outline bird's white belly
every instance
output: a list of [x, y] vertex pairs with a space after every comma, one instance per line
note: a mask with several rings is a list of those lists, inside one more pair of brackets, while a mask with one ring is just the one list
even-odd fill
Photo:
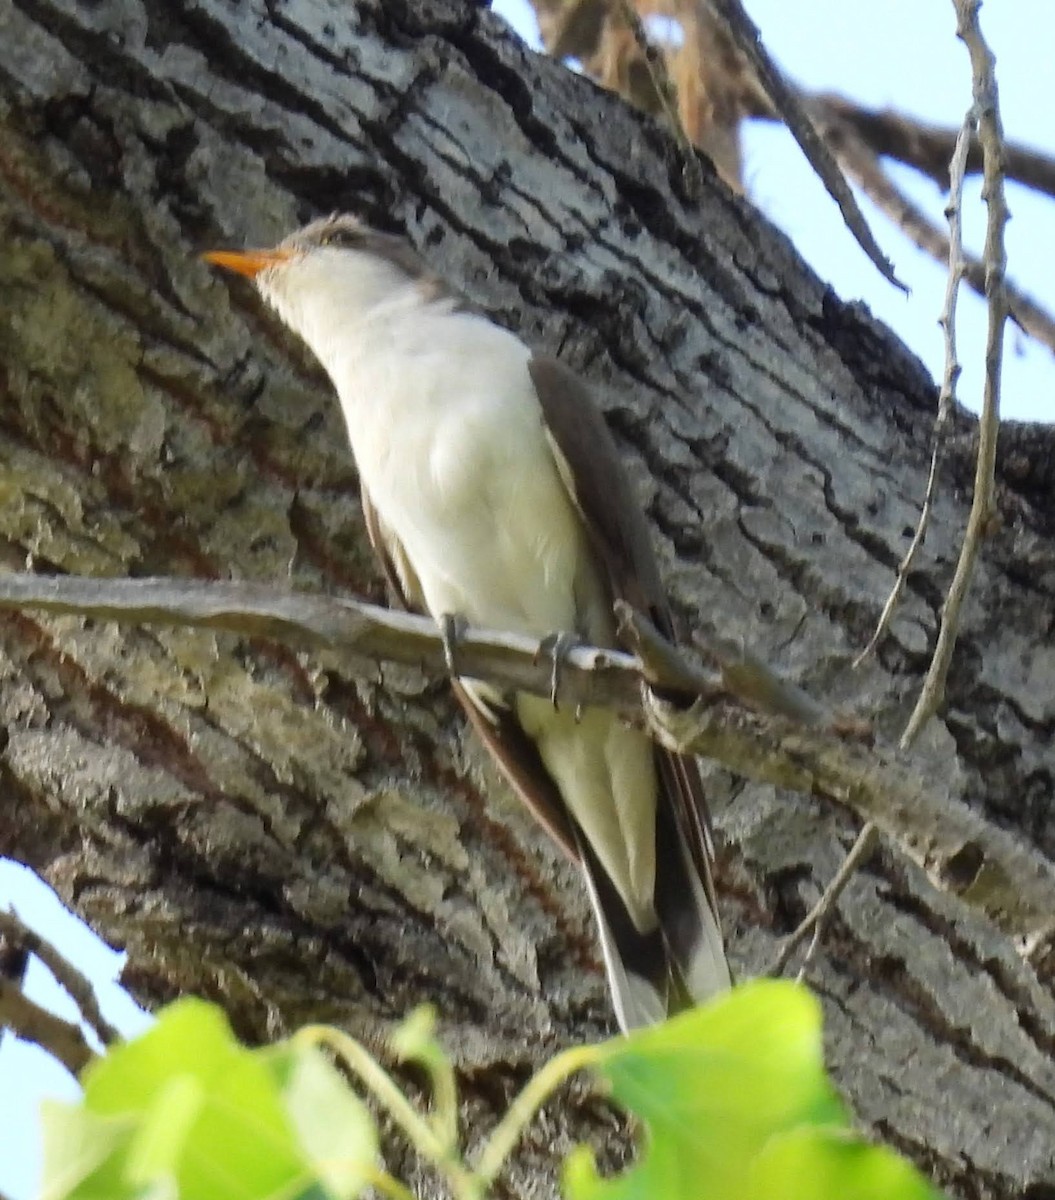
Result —
[[[367, 393], [373, 384], [386, 387], [386, 397], [374, 389], [371, 419], [355, 421], [345, 404], [353, 447], [366, 488], [381, 517], [402, 544], [420, 582], [431, 614], [458, 614], [474, 624], [540, 636], [577, 627], [575, 576], [587, 551], [580, 521], [559, 475], [544, 433], [541, 412], [526, 367], [526, 354], [485, 375], [490, 391], [482, 391], [478, 370], [470, 383], [435, 372], [436, 362], [413, 362], [378, 379], [375, 372], [360, 369], [355, 386]], [[370, 410], [356, 404], [356, 414]]]

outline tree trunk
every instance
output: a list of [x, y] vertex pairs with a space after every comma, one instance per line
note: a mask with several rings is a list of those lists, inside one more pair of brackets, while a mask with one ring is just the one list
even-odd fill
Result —
[[[960, 422], [925, 552], [877, 661], [849, 669], [870, 633], [920, 510], [936, 394], [921, 365], [861, 308], [835, 298], [756, 212], [711, 178], [700, 202], [681, 196], [678, 156], [660, 126], [518, 42], [491, 13], [458, 1], [0, 0], [0, 552], [4, 567], [80, 574], [232, 576], [380, 599], [338, 408], [320, 371], [242, 282], [215, 276], [195, 255], [208, 247], [271, 242], [317, 212], [346, 208], [406, 231], [439, 273], [540, 350], [559, 354], [593, 381], [641, 490], [676, 606], [687, 623], [741, 638], [814, 693], [897, 736], [919, 688], [967, 510], [972, 437]], [[591, 920], [578, 877], [500, 784], [456, 715], [446, 686], [409, 670], [375, 671], [234, 636], [23, 616], [0, 616], [0, 706], [8, 735], [1, 760], [0, 851], [36, 867], [98, 932], [129, 952], [126, 983], [148, 1005], [191, 991], [223, 1002], [244, 1038], [273, 1038], [308, 1020], [336, 1021], [373, 1046], [416, 1003], [435, 1002], [479, 1131], [545, 1055], [612, 1028]], [[944, 880], [932, 881], [888, 842], [850, 885], [808, 976], [825, 1002], [829, 1062], [859, 1118], [962, 1196], [1055, 1197], [1055, 1009], [1049, 956], [1035, 969]], [[1055, 857], [1051, 739], [1055, 730], [1055, 517], [1051, 430], [1006, 429], [1000, 470], [1002, 523], [987, 543], [960, 638], [945, 717], [933, 722], [911, 760], [918, 770], [1047, 857]], [[713, 767], [707, 772], [720, 843], [719, 883], [733, 961], [742, 977], [761, 971], [834, 871], [855, 830], [830, 804], [742, 784]], [[582, 1088], [556, 1102], [507, 1177], [516, 1195], [553, 1195], [554, 1162], [583, 1137], [618, 1158], [626, 1131]]]

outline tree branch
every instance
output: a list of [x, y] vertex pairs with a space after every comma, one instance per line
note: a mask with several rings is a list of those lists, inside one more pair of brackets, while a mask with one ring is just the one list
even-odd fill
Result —
[[22, 947], [41, 961], [78, 1006], [83, 1019], [89, 1024], [104, 1045], [108, 1045], [120, 1037], [119, 1031], [103, 1017], [94, 989], [87, 977], [80, 971], [50, 942], [26, 925], [15, 913], [0, 911], [0, 937]]
[[[810, 96], [810, 104], [851, 127], [876, 155], [891, 158], [912, 167], [931, 178], [943, 192], [950, 189], [950, 164], [959, 135], [957, 129], [933, 126], [896, 110], [874, 110], [863, 107], [840, 95], [827, 93]], [[1006, 177], [1034, 190], [1055, 198], [1055, 159], [1021, 144], [1005, 143]], [[983, 170], [983, 153], [979, 138], [971, 136], [965, 166], [965, 174], [977, 174]], [[752, 113], [763, 118], [776, 119], [775, 114]]]
[[905, 287], [898, 279], [890, 261], [882, 252], [841, 170], [803, 107], [796, 89], [789, 84], [762, 44], [759, 32], [746, 13], [740, 0], [711, 0], [711, 6], [725, 24], [734, 43], [747, 60], [809, 162], [840, 209], [845, 223], [861, 247], [884, 277], [904, 292]]
[[[707, 649], [722, 667], [716, 675], [687, 665], [674, 648], [647, 651], [644, 660], [613, 649], [574, 646], [562, 661], [560, 698], [568, 703], [611, 706], [650, 729], [667, 746], [708, 757], [745, 778], [832, 800], [849, 808], [899, 842], [942, 889], [954, 891], [1017, 939], [1020, 950], [1036, 962], [1055, 960], [1055, 866], [1005, 832], [991, 827], [948, 791], [948, 780], [929, 786], [916, 771], [904, 768], [887, 749], [872, 749], [838, 716], [833, 717], [746, 652], [718, 645]], [[416, 665], [437, 676], [445, 674], [443, 638], [432, 620], [348, 600], [280, 591], [256, 585], [158, 579], [129, 580], [0, 575], [0, 609], [28, 608], [143, 624], [158, 623], [202, 627], [345, 651], [364, 659]], [[551, 695], [551, 671], [533, 638], [470, 629], [459, 639], [459, 668], [502, 688]], [[696, 702], [687, 710], [671, 699]], [[641, 686], [644, 678], [663, 698]]]
[[12, 981], [0, 977], [0, 1028], [8, 1028], [18, 1037], [39, 1046], [63, 1065], [76, 1077], [95, 1057], [78, 1025], [59, 1018], [25, 997], [20, 988]]
[[869, 749], [858, 742], [749, 713], [726, 702], [681, 709], [646, 691], [644, 700], [649, 726], [657, 740], [669, 748], [709, 758], [742, 777], [835, 802], [848, 808], [896, 841], [941, 890], [953, 892], [984, 913], [1015, 940], [1018, 950], [1042, 974], [1055, 970], [1055, 865], [1004, 831], [989, 825], [970, 807], [950, 793], [948, 781], [924, 781], [917, 771], [897, 762], [894, 752], [883, 747]]
[[943, 609], [937, 643], [923, 688], [902, 738], [902, 747], [910, 746], [944, 698], [946, 680], [958, 632], [960, 610], [972, 578], [976, 558], [995, 511], [995, 466], [997, 445], [1004, 327], [1009, 312], [1005, 281], [1006, 267], [1005, 228], [1009, 216], [1004, 192], [1003, 135], [993, 57], [983, 37], [978, 22], [979, 0], [953, 0], [958, 15], [957, 34], [969, 49], [973, 80], [973, 107], [985, 162], [983, 192], [988, 211], [984, 258], [986, 268], [985, 285], [989, 314], [985, 359], [985, 377], [973, 500], [961, 552]]
[[[899, 189], [885, 172], [874, 149], [865, 143], [853, 129], [807, 99], [806, 103], [821, 132], [842, 166], [862, 190], [916, 246], [940, 262], [947, 263], [953, 251], [950, 239], [928, 215]], [[1004, 280], [1011, 317], [1023, 331], [1055, 353], [1055, 318], [1034, 299], [1011, 282]], [[961, 251], [962, 275], [973, 291], [980, 296], [986, 296], [986, 270], [984, 260]]]
[[[203, 628], [247, 636], [269, 638], [308, 648], [341, 650], [361, 659], [418, 667], [436, 678], [447, 674], [443, 636], [432, 619], [348, 599], [287, 591], [255, 584], [210, 582], [171, 578], [109, 579], [3, 573], [0, 577], [0, 610], [34, 609], [57, 615], [75, 615], [138, 625], [156, 624]], [[552, 686], [552, 667], [539, 653], [539, 642], [526, 636], [468, 628], [459, 632], [457, 646], [458, 667], [466, 676], [491, 679], [502, 686], [549, 697]], [[575, 645], [561, 658], [560, 702], [605, 706], [640, 712], [641, 666], [634, 657], [621, 651]]]

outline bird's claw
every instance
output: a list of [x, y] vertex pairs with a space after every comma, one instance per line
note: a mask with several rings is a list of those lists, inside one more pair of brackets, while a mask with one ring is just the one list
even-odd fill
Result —
[[536, 662], [545, 657], [549, 658], [551, 665], [550, 688], [550, 698], [554, 709], [559, 710], [558, 697], [562, 668], [570, 653], [575, 647], [582, 644], [582, 640], [572, 632], [559, 631], [550, 634], [541, 639], [534, 657]]
[[447, 669], [452, 678], [457, 678], [460, 673], [457, 668], [457, 655], [458, 643], [464, 636], [468, 626], [465, 618], [456, 614], [444, 613], [439, 616], [438, 624], [440, 628], [445, 662]]

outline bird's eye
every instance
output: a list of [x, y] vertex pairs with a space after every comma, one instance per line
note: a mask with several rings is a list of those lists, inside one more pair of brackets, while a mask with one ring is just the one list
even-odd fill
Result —
[[363, 243], [362, 230], [350, 228], [341, 228], [329, 232], [323, 240], [323, 244], [339, 249], [355, 249]]

